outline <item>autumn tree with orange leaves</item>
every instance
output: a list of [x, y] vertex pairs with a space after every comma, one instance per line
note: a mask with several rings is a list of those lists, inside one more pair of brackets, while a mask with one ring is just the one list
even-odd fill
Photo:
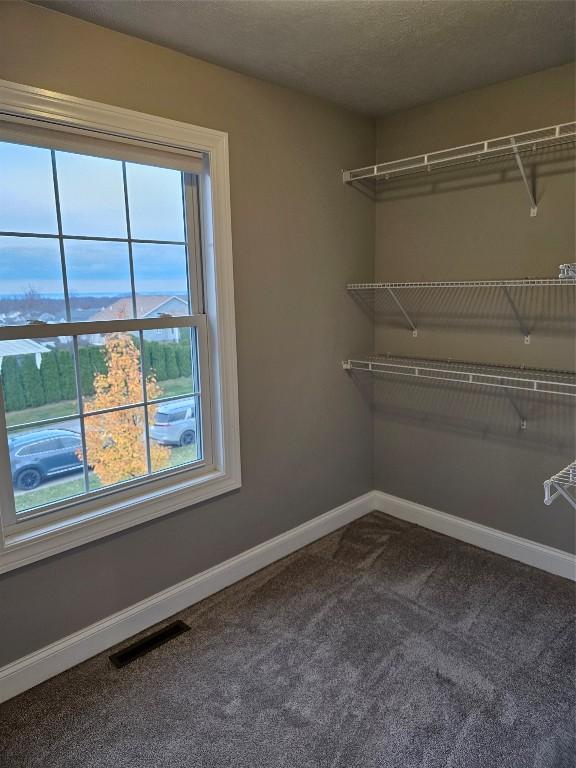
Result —
[[[144, 407], [139, 407], [122, 410], [114, 410], [89, 416], [85, 419], [87, 460], [103, 484], [111, 484], [145, 475], [148, 469], [145, 442]], [[124, 333], [116, 333], [106, 336], [105, 343], [106, 373], [97, 373], [94, 377], [94, 396], [85, 406], [86, 412], [109, 409], [142, 401], [143, 396], [139, 349], [131, 335]], [[150, 450], [152, 469], [157, 470], [167, 467], [170, 457], [170, 449], [151, 441]], [[151, 400], [161, 396], [162, 392], [153, 373], [147, 377], [146, 384], [147, 399]], [[155, 407], [149, 406], [148, 412], [150, 421], [154, 419]]]

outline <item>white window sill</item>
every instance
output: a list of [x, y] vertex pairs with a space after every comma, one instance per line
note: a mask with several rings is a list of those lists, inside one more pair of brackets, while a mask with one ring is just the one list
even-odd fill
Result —
[[0, 552], [0, 574], [129, 528], [139, 524], [191, 506], [240, 487], [242, 480], [213, 467], [191, 480], [184, 482], [179, 486], [173, 485], [167, 490], [154, 492], [144, 486], [139, 496], [132, 491], [132, 498], [128, 501], [112, 503], [106, 506], [101, 503], [98, 507], [63, 519], [55, 520], [49, 516], [36, 518], [36, 525], [27, 526], [25, 530], [6, 532]]

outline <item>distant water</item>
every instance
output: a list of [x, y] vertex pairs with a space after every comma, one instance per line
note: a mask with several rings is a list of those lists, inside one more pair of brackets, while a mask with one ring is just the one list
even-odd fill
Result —
[[[86, 297], [91, 298], [127, 298], [130, 294], [113, 294], [107, 293], [88, 292], [81, 294], [72, 294], [70, 298], [75, 299]], [[40, 299], [45, 299], [64, 300], [63, 293], [38, 293], [37, 296]], [[28, 294], [22, 293], [10, 293], [8, 294], [0, 294], [0, 299], [19, 299], [23, 298]], [[154, 295], [151, 292], [149, 295]]]
[[[115, 294], [96, 292], [87, 292], [80, 294], [71, 294], [71, 300], [75, 300], [83, 298], [107, 298], [116, 300], [123, 298], [129, 298], [130, 294], [121, 293]], [[168, 296], [185, 297], [187, 293], [180, 293], [169, 291], [150, 291], [148, 292], [138, 291], [138, 296], [150, 296], [157, 295]], [[63, 293], [38, 293], [37, 296], [40, 299], [64, 300]], [[25, 293], [11, 293], [7, 294], [0, 294], [0, 300], [21, 299], [28, 295]]]

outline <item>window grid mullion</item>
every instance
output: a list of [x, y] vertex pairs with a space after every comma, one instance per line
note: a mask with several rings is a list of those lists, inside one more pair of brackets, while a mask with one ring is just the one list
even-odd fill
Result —
[[[127, 229], [129, 262], [131, 287], [133, 316], [136, 320], [138, 316], [133, 253], [131, 225], [130, 217], [127, 179], [126, 164], [123, 160], [122, 165], [123, 184], [126, 222]], [[147, 474], [152, 474], [152, 469], [147, 401], [147, 394], [146, 377], [144, 361], [144, 338], [143, 331], [140, 329], [138, 333], [140, 348], [140, 363], [141, 367], [143, 404], [144, 422], [144, 435], [146, 456]]]
[[[55, 199], [58, 233], [65, 305], [67, 321], [72, 322], [72, 317], [67, 276], [67, 269], [63, 233], [56, 155], [55, 150], [51, 150], [51, 156]], [[89, 488], [88, 465], [86, 442], [85, 427], [83, 415], [83, 397], [80, 373], [80, 363], [77, 336], [72, 336], [73, 357], [77, 396], [83, 463], [84, 492], [88, 494]]]
[[[123, 243], [127, 242], [127, 238], [110, 237], [91, 235], [74, 235], [62, 233], [62, 237], [69, 240], [88, 241], [116, 242]], [[0, 236], [30, 238], [56, 239], [60, 238], [58, 234], [0, 230]], [[163, 245], [178, 245], [185, 246], [187, 242], [183, 241], [161, 240], [150, 239], [132, 238], [132, 242], [137, 243]]]
[[142, 330], [139, 330], [139, 336], [141, 355], [142, 385], [145, 435], [146, 457], [148, 474], [152, 474], [152, 467], [150, 441], [150, 436], [148, 410], [147, 383], [147, 373], [145, 364], [144, 343], [144, 334]]
[[85, 493], [89, 493], [89, 478], [85, 423], [84, 414], [84, 407], [80, 371], [80, 365], [78, 343], [78, 336], [72, 337], [73, 345], [73, 353], [78, 405], [78, 411], [82, 449], [84, 489]]
[[126, 169], [126, 163], [122, 161], [122, 168], [123, 184], [125, 211], [127, 232], [127, 240], [129, 259], [130, 279], [131, 285], [132, 301], [133, 317], [137, 318], [138, 314], [137, 309], [136, 293], [134, 267], [130, 218], [128, 196], [127, 178]]
[[200, 231], [198, 185], [197, 178], [189, 174], [182, 174], [181, 178], [183, 211], [186, 242], [186, 255], [187, 275], [189, 291], [190, 312], [204, 312], [204, 302], [201, 257], [201, 240]]
[[56, 158], [55, 150], [51, 150], [51, 157], [54, 189], [57, 223], [61, 265], [66, 315], [68, 321], [71, 322], [72, 318], [71, 312], [67, 274], [67, 269], [64, 245], [62, 221], [59, 188]]
[[138, 331], [179, 328], [191, 328], [199, 325], [204, 326], [206, 322], [206, 315], [186, 315], [140, 318], [127, 320], [85, 321], [58, 323], [44, 323], [27, 325], [7, 326], [0, 326], [0, 340], [41, 339], [62, 336], [79, 336]]
[[[53, 424], [60, 424], [78, 419], [78, 414], [73, 414], [60, 417], [55, 417], [48, 419], [32, 421], [18, 424], [14, 424], [6, 428], [7, 432], [23, 429], [28, 429], [49, 426]], [[143, 407], [145, 404], [142, 400], [134, 403], [122, 404], [92, 411], [84, 411], [84, 418], [95, 416], [104, 415], [109, 413]], [[163, 397], [153, 400], [147, 399], [146, 404], [153, 406], [160, 406], [166, 403], [176, 402], [184, 398], [198, 398], [202, 394], [198, 389], [193, 392]]]
[[186, 276], [188, 288], [188, 311], [191, 312], [196, 310], [195, 299], [195, 291], [192, 290], [191, 273], [189, 237], [188, 226], [188, 210], [186, 202], [186, 184], [185, 175], [181, 174], [180, 180], [181, 186], [181, 199], [183, 219], [185, 239], [186, 243], [185, 247], [186, 261]]

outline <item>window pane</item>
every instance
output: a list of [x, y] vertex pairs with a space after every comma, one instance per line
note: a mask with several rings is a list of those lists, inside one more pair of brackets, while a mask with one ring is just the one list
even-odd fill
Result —
[[[182, 317], [191, 312], [182, 172], [67, 152], [0, 142], [0, 230], [23, 235], [0, 235], [0, 325], [105, 321], [137, 318]], [[0, 342], [0, 382], [4, 405], [13, 485], [17, 514], [81, 497], [89, 492], [196, 462], [203, 456], [197, 338], [196, 328], [171, 328], [132, 332], [114, 332]], [[63, 243], [58, 240], [57, 202], [62, 219]], [[147, 242], [128, 242], [128, 229], [133, 239]]]
[[0, 142], [0, 230], [6, 231], [51, 234], [57, 234], [57, 224], [51, 154], [49, 150], [30, 146]]
[[144, 407], [138, 407], [85, 417], [85, 422], [87, 453], [87, 458], [91, 471], [89, 481], [91, 490], [141, 477], [148, 473], [145, 439], [145, 430]]
[[58, 322], [66, 319], [63, 283], [59, 245], [55, 239], [0, 236], [0, 325], [22, 325], [34, 320], [42, 320], [46, 322]]
[[199, 393], [199, 385], [196, 336], [196, 328], [171, 328], [144, 331], [144, 364], [147, 377], [155, 381], [158, 394], [153, 397], [149, 395], [149, 400], [182, 395]]
[[71, 235], [126, 238], [127, 234], [122, 166], [120, 161], [63, 152], [57, 152], [56, 157], [60, 203], [63, 229], [64, 234]]
[[131, 234], [133, 238], [148, 240], [166, 240], [183, 242], [185, 238], [182, 190], [182, 174], [178, 171], [149, 166], [126, 163]]
[[64, 418], [78, 414], [78, 403], [72, 341], [70, 336], [37, 340], [0, 341], [0, 366], [2, 387], [7, 426], [11, 427], [42, 421]]
[[199, 397], [191, 397], [148, 406], [150, 433], [150, 450], [152, 470], [156, 472], [193, 462], [201, 458], [201, 431]]
[[[87, 412], [112, 408], [122, 405], [130, 405], [143, 402], [142, 371], [139, 338], [137, 333], [111, 333], [101, 337], [96, 335], [83, 338], [79, 346], [79, 361], [84, 410]], [[149, 396], [156, 396], [158, 386], [153, 382], [149, 382], [148, 387]]]
[[65, 251], [68, 286], [70, 298], [72, 319], [77, 321], [98, 320], [129, 319], [133, 317], [129, 253], [127, 244], [115, 242], [65, 240]]
[[9, 429], [8, 436], [10, 461], [16, 508], [17, 513], [74, 497], [85, 492], [81, 440], [78, 420], [63, 420], [60, 424], [28, 429]]
[[133, 260], [139, 317], [154, 317], [162, 313], [180, 316], [189, 314], [189, 300], [186, 247], [178, 245], [162, 245], [133, 243]]

